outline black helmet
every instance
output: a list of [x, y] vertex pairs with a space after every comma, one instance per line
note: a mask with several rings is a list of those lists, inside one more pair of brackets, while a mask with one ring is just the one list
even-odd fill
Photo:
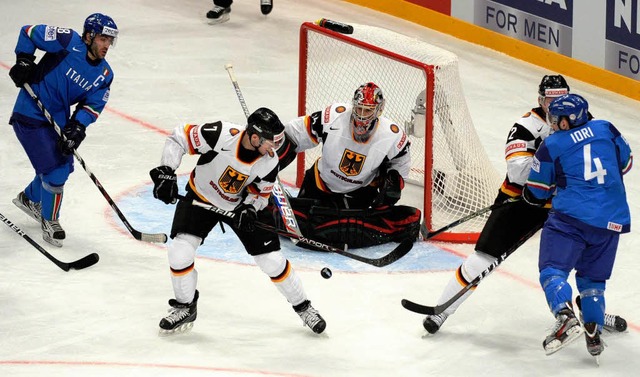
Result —
[[284, 126], [275, 113], [270, 109], [262, 107], [254, 111], [247, 119], [247, 133], [249, 136], [256, 134], [262, 138], [270, 140], [277, 142], [282, 140], [277, 140], [280, 135], [280, 139], [284, 130]]
[[539, 87], [538, 94], [542, 97], [556, 97], [567, 94], [569, 93], [570, 89], [568, 84], [562, 75], [545, 75], [540, 82]]

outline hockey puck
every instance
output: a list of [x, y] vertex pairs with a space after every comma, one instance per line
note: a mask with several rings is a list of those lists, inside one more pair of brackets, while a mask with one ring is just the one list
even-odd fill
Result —
[[327, 267], [323, 267], [321, 271], [321, 276], [326, 279], [327, 279], [331, 278], [332, 274], [332, 271]]

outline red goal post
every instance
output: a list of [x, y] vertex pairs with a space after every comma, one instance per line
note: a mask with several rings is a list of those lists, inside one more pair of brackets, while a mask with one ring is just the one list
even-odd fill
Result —
[[[333, 102], [350, 102], [356, 88], [366, 82], [373, 81], [381, 88], [386, 100], [383, 116], [392, 120], [407, 132], [411, 141], [412, 168], [400, 204], [415, 206], [423, 211], [425, 225], [429, 231], [438, 229], [469, 214], [486, 207], [492, 203], [502, 180], [490, 162], [473, 126], [463, 93], [458, 71], [458, 59], [454, 54], [420, 40], [377, 27], [353, 24], [354, 32], [349, 35], [341, 34], [308, 22], [300, 28], [299, 87], [298, 114], [303, 115], [322, 110]], [[475, 242], [487, 216], [480, 216], [434, 238], [452, 242]], [[321, 154], [320, 148], [316, 147], [298, 155], [296, 185], [300, 186], [305, 171]]]

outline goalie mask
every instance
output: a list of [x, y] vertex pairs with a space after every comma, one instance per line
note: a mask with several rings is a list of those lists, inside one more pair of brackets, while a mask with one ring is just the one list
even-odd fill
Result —
[[370, 137], [376, 125], [378, 117], [380, 116], [384, 108], [385, 101], [380, 88], [375, 84], [370, 82], [360, 86], [355, 92], [352, 103], [353, 107], [351, 116], [352, 120], [352, 131], [354, 139], [359, 142], [366, 142]]
[[542, 79], [539, 85], [538, 94], [539, 94], [538, 101], [539, 105], [548, 113], [549, 104], [556, 98], [568, 94], [570, 91], [570, 87], [562, 75], [545, 75]]
[[277, 150], [281, 145], [284, 140], [284, 127], [276, 114], [272, 110], [263, 107], [256, 110], [247, 118], [247, 133], [251, 138], [251, 135], [256, 134], [260, 137], [260, 145], [267, 141], [273, 144], [273, 148]]

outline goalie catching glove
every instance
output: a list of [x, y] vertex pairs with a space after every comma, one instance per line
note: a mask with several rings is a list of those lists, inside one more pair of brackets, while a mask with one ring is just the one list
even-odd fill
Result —
[[154, 187], [153, 192], [154, 198], [161, 200], [166, 204], [171, 204], [176, 203], [178, 194], [177, 177], [174, 170], [168, 166], [160, 166], [153, 169], [149, 172], [150, 176], [154, 183]]
[[384, 206], [393, 206], [398, 202], [401, 196], [401, 191], [404, 186], [404, 180], [397, 170], [392, 169], [388, 171], [382, 182], [379, 194], [374, 200], [372, 204], [373, 208]]
[[255, 231], [257, 218], [257, 214], [256, 210], [254, 206], [250, 204], [240, 204], [233, 212], [235, 213], [234, 222], [235, 227], [240, 230], [244, 232], [251, 232]]

